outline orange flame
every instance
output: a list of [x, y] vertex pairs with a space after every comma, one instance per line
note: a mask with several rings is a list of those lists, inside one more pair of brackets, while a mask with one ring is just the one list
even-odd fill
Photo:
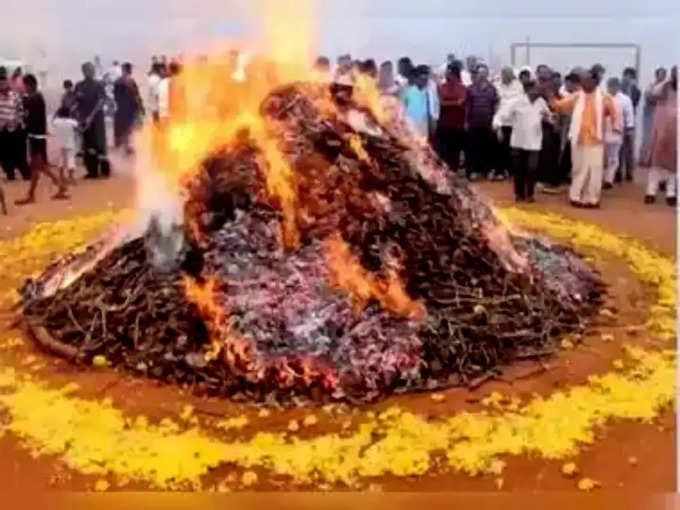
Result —
[[394, 270], [389, 270], [387, 279], [378, 278], [368, 272], [351, 252], [348, 245], [339, 235], [335, 235], [327, 242], [327, 249], [329, 266], [333, 276], [335, 285], [347, 291], [357, 308], [364, 308], [371, 299], [376, 299], [385, 309], [402, 316], [419, 320], [425, 317], [425, 307], [420, 303], [415, 301], [408, 296], [399, 277]]
[[204, 319], [210, 330], [212, 348], [206, 353], [206, 361], [217, 359], [222, 352], [229, 366], [239, 366], [245, 368], [254, 366], [254, 362], [250, 353], [251, 342], [235, 334], [232, 330], [225, 304], [218, 302], [217, 297], [219, 282], [215, 279], [209, 279], [204, 284], [200, 284], [192, 278], [184, 277], [184, 283], [185, 293], [188, 299], [196, 305], [200, 314]]

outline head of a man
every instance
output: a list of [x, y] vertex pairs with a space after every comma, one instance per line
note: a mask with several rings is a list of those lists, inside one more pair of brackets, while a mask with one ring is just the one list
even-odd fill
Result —
[[511, 83], [514, 79], [515, 78], [513, 69], [511, 67], [507, 66], [502, 68], [501, 73], [501, 80], [503, 84], [507, 85]]
[[551, 76], [551, 81], [552, 87], [554, 91], [559, 91], [562, 85], [562, 77], [561, 73], [557, 72], [553, 72]]
[[473, 73], [476, 72], [477, 68], [477, 63], [478, 63], [477, 59], [478, 58], [473, 55], [471, 55], [466, 58], [466, 66], [469, 71]]
[[415, 68], [414, 72], [414, 76], [413, 80], [415, 85], [421, 90], [426, 88], [428, 84], [430, 74], [430, 70], [428, 66], [424, 65], [420, 65]]
[[621, 81], [616, 77], [611, 77], [607, 82], [607, 89], [609, 93], [613, 96], [617, 94], [621, 89]]
[[569, 93], [574, 92], [578, 88], [580, 81], [580, 77], [578, 73], [572, 72], [565, 76], [564, 81], [565, 90]]
[[38, 83], [36, 77], [32, 74], [26, 74], [23, 78], [24, 87], [28, 93], [35, 93], [38, 89]]
[[409, 76], [413, 70], [413, 65], [411, 59], [408, 57], [403, 57], [398, 60], [397, 69], [399, 74], [403, 76]]
[[447, 64], [449, 64], [453, 63], [456, 59], [455, 54], [453, 53], [448, 53], [447, 56]]
[[533, 102], [541, 96], [541, 91], [536, 80], [529, 79], [529, 81], [524, 84], [524, 90], [530, 102], [534, 103]]
[[635, 69], [631, 67], [628, 67], [624, 69], [622, 76], [622, 82], [627, 85], [636, 83], [637, 79], [637, 73]]
[[459, 82], [461, 81], [461, 77], [462, 63], [459, 61], [454, 61], [447, 66], [446, 78], [447, 82], [452, 83]]
[[63, 85], [64, 91], [69, 92], [71, 91], [73, 87], [73, 83], [71, 80], [67, 79], [68, 80], [64, 80]]
[[90, 80], [94, 79], [95, 73], [95, 68], [93, 64], [89, 62], [85, 62], [81, 67], [83, 76], [86, 80]]
[[604, 77], [606, 71], [605, 67], [601, 64], [597, 63], [592, 66], [591, 71], [595, 76], [598, 84], [601, 82]]
[[316, 61], [314, 66], [316, 70], [322, 72], [326, 72], [330, 70], [330, 62], [328, 58], [324, 56], [319, 56], [316, 60]]
[[537, 80], [542, 83], [548, 82], [551, 78], [552, 72], [549, 66], [541, 64], [537, 66], [536, 71]]
[[7, 69], [4, 67], [0, 67], [0, 92], [6, 92], [10, 88], [7, 75]]
[[364, 74], [373, 78], [377, 78], [378, 72], [377, 65], [374, 59], [368, 59], [360, 63], [360, 71]]
[[132, 75], [132, 73], [133, 67], [131, 63], [127, 62], [126, 62], [122, 64], [121, 68], [124, 75], [128, 76]]
[[597, 70], [593, 69], [585, 72], [581, 79], [581, 86], [585, 93], [589, 93], [593, 92], [597, 87], [599, 83], [599, 75]]
[[532, 81], [531, 74], [531, 72], [527, 69], [523, 69], [519, 74], [518, 76], [519, 80], [522, 85], [522, 86], [526, 87], [528, 83]]
[[666, 80], [667, 75], [667, 71], [665, 67], [660, 67], [656, 69], [655, 74], [655, 78], [657, 83], [661, 83]]
[[489, 69], [487, 65], [485, 64], [478, 64], [476, 68], [475, 79], [476, 77], [476, 82], [481, 83], [486, 82], [488, 81], [489, 73]]

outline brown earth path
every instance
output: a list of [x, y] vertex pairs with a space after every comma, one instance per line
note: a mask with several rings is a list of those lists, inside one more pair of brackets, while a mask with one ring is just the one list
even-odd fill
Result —
[[[492, 391], [509, 392], [526, 397], [534, 393], [547, 394], [556, 388], [584, 382], [588, 374], [607, 371], [613, 359], [621, 355], [620, 344], [601, 342], [599, 333], [621, 331], [622, 326], [642, 323], [651, 294], [620, 261], [610, 260], [593, 251], [596, 266], [610, 285], [609, 304], [619, 310], [617, 324], [595, 324], [581, 348], [569, 353], [562, 353], [547, 362], [547, 372], [532, 361], [506, 369], [502, 380], [485, 384], [476, 390], [454, 389], [447, 391], [445, 403], [435, 403], [425, 394], [400, 396], [362, 409], [379, 411], [393, 404], [430, 416], [449, 415], [461, 409], [478, 409], [480, 399]], [[28, 353], [44, 357], [47, 364], [38, 374], [41, 378], [58, 385], [75, 379], [81, 387], [80, 394], [87, 397], [111, 396], [116, 406], [130, 413], [144, 413], [151, 418], [171, 415], [176, 417], [184, 403], [189, 403], [204, 414], [200, 421], [209, 428], [212, 414], [245, 414], [253, 418], [241, 434], [248, 436], [263, 428], [274, 431], [284, 430], [289, 419], [302, 417], [300, 410], [274, 412], [266, 419], [257, 418], [257, 410], [223, 400], [194, 397], [177, 388], [111, 372], [80, 372], [62, 360], [46, 357], [28, 345], [0, 356], [1, 363], [19, 363]], [[585, 475], [600, 481], [607, 490], [619, 488], [650, 491], [670, 491], [675, 489], [676, 442], [674, 414], [669, 410], [652, 424], [626, 422], [610, 424], [598, 433], [598, 442], [582, 451], [575, 460]], [[538, 195], [538, 203], [527, 207], [557, 212], [569, 217], [598, 224], [643, 240], [651, 247], [669, 255], [675, 255], [675, 213], [663, 203], [646, 207], [642, 202], [642, 188], [638, 185], [627, 185], [607, 193], [601, 210], [577, 210], [566, 205], [564, 196]], [[19, 209], [12, 204], [24, 189], [25, 183], [3, 184], [11, 208], [9, 217], [0, 217], [0, 239], [20, 235], [36, 223], [91, 213], [107, 207], [128, 207], [134, 205], [134, 184], [129, 174], [115, 177], [109, 181], [79, 182], [72, 190], [72, 200], [66, 203], [49, 201], [47, 183], [43, 183], [38, 204]], [[13, 437], [0, 438], [0, 489], [18, 489], [27, 490], [49, 488], [87, 490], [92, 488], [95, 478], [71, 472], [56, 459], [46, 458], [33, 459]], [[508, 459], [501, 490], [574, 490], [575, 483], [559, 474], [560, 463], [521, 457]], [[433, 473], [421, 477], [401, 478], [383, 477], [374, 481], [386, 490], [427, 491], [467, 491], [498, 490], [497, 479], [491, 476], [470, 477], [458, 473]], [[478, 187], [502, 206], [512, 204], [512, 191], [508, 183], [482, 183]], [[270, 490], [292, 487], [284, 481], [263, 474], [258, 489]], [[315, 433], [337, 430], [338, 424], [320, 417]], [[225, 477], [231, 469], [222, 466], [205, 479], [206, 485]], [[637, 466], [627, 462], [630, 457], [638, 458]], [[145, 488], [132, 483], [126, 489]], [[3, 321], [0, 330], [8, 328], [8, 321]], [[646, 338], [635, 340], [646, 344]]]

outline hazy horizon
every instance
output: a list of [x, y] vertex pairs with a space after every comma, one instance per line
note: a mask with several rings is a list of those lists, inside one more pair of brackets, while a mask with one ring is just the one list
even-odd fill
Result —
[[[373, 0], [370, 4], [354, 0], [319, 1], [313, 2], [317, 8], [315, 52], [334, 57], [347, 51], [361, 58], [394, 59], [407, 54], [418, 62], [433, 64], [442, 62], [449, 51], [461, 56], [477, 54], [497, 66], [510, 63], [509, 44], [530, 38], [532, 42], [589, 43], [629, 43], [642, 45], [643, 82], [658, 65], [669, 66], [680, 60], [680, 46], [677, 33], [679, 7], [672, 1], [638, 2], [598, 2], [575, 0], [566, 5], [548, 5], [526, 0], [482, 0], [470, 5], [452, 5], [451, 1], [433, 0], [414, 3], [401, 0]], [[87, 7], [75, 0], [35, 0], [31, 1], [5, 0], [3, 29], [0, 33], [0, 58], [19, 58], [35, 65], [41, 48], [46, 51], [50, 74], [58, 79], [76, 75], [81, 61], [100, 55], [106, 66], [114, 59], [128, 60], [145, 67], [150, 55], [207, 47], [221, 40], [240, 39], [258, 32], [258, 17], [248, 0], [195, 0], [191, 2], [176, 0], [118, 0], [115, 4], [104, 0], [88, 0]], [[534, 50], [531, 62], [533, 66], [543, 61], [561, 68], [600, 61], [614, 73], [634, 63], [632, 52], [603, 50]], [[290, 17], [291, 34], [296, 32], [296, 19]], [[298, 1], [285, 3], [287, 9]], [[520, 63], [524, 63], [524, 54], [520, 53]]]

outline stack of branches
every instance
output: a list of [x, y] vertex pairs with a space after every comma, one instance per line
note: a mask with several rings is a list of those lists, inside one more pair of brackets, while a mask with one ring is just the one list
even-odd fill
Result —
[[[489, 207], [463, 182], [451, 175], [447, 187], [429, 180], [417, 163], [426, 160], [438, 173], [447, 171], [427, 149], [418, 147], [392, 126], [380, 126], [369, 112], [344, 98], [334, 113], [327, 108], [327, 90], [299, 83], [273, 92], [262, 106], [262, 112], [293, 170], [297, 207], [294, 220], [301, 244], [292, 250], [283, 246], [281, 204], [266, 191], [266, 173], [261, 150], [246, 134], [205, 161], [201, 171], [188, 182], [184, 232], [189, 247], [178, 271], [158, 272], [150, 262], [144, 238], [121, 245], [72, 284], [50, 296], [36, 297], [39, 281], [25, 286], [24, 314], [34, 333], [61, 355], [88, 363], [95, 354], [104, 354], [112, 364], [172, 382], [189, 384], [213, 393], [291, 403], [301, 394], [316, 399], [343, 398], [370, 400], [395, 392], [464, 384], [483, 379], [514, 359], [547, 355], [555, 350], [556, 339], [562, 334], [583, 328], [589, 315], [597, 308], [604, 287], [578, 256], [567, 249], [535, 238], [513, 238], [498, 225]], [[397, 273], [410, 298], [424, 304], [426, 316], [418, 320], [395, 315], [373, 300], [360, 310], [351, 307], [347, 293], [333, 285], [325, 250], [327, 240], [340, 234], [366, 272], [380, 278]], [[213, 324], [187, 296], [182, 282], [188, 277], [199, 283], [216, 280], [214, 302], [224, 304], [228, 331], [248, 341], [253, 370], [205, 354], [215, 346]], [[351, 113], [361, 116], [363, 129], [350, 120]], [[527, 261], [520, 270], [507, 262], [518, 259]]]

